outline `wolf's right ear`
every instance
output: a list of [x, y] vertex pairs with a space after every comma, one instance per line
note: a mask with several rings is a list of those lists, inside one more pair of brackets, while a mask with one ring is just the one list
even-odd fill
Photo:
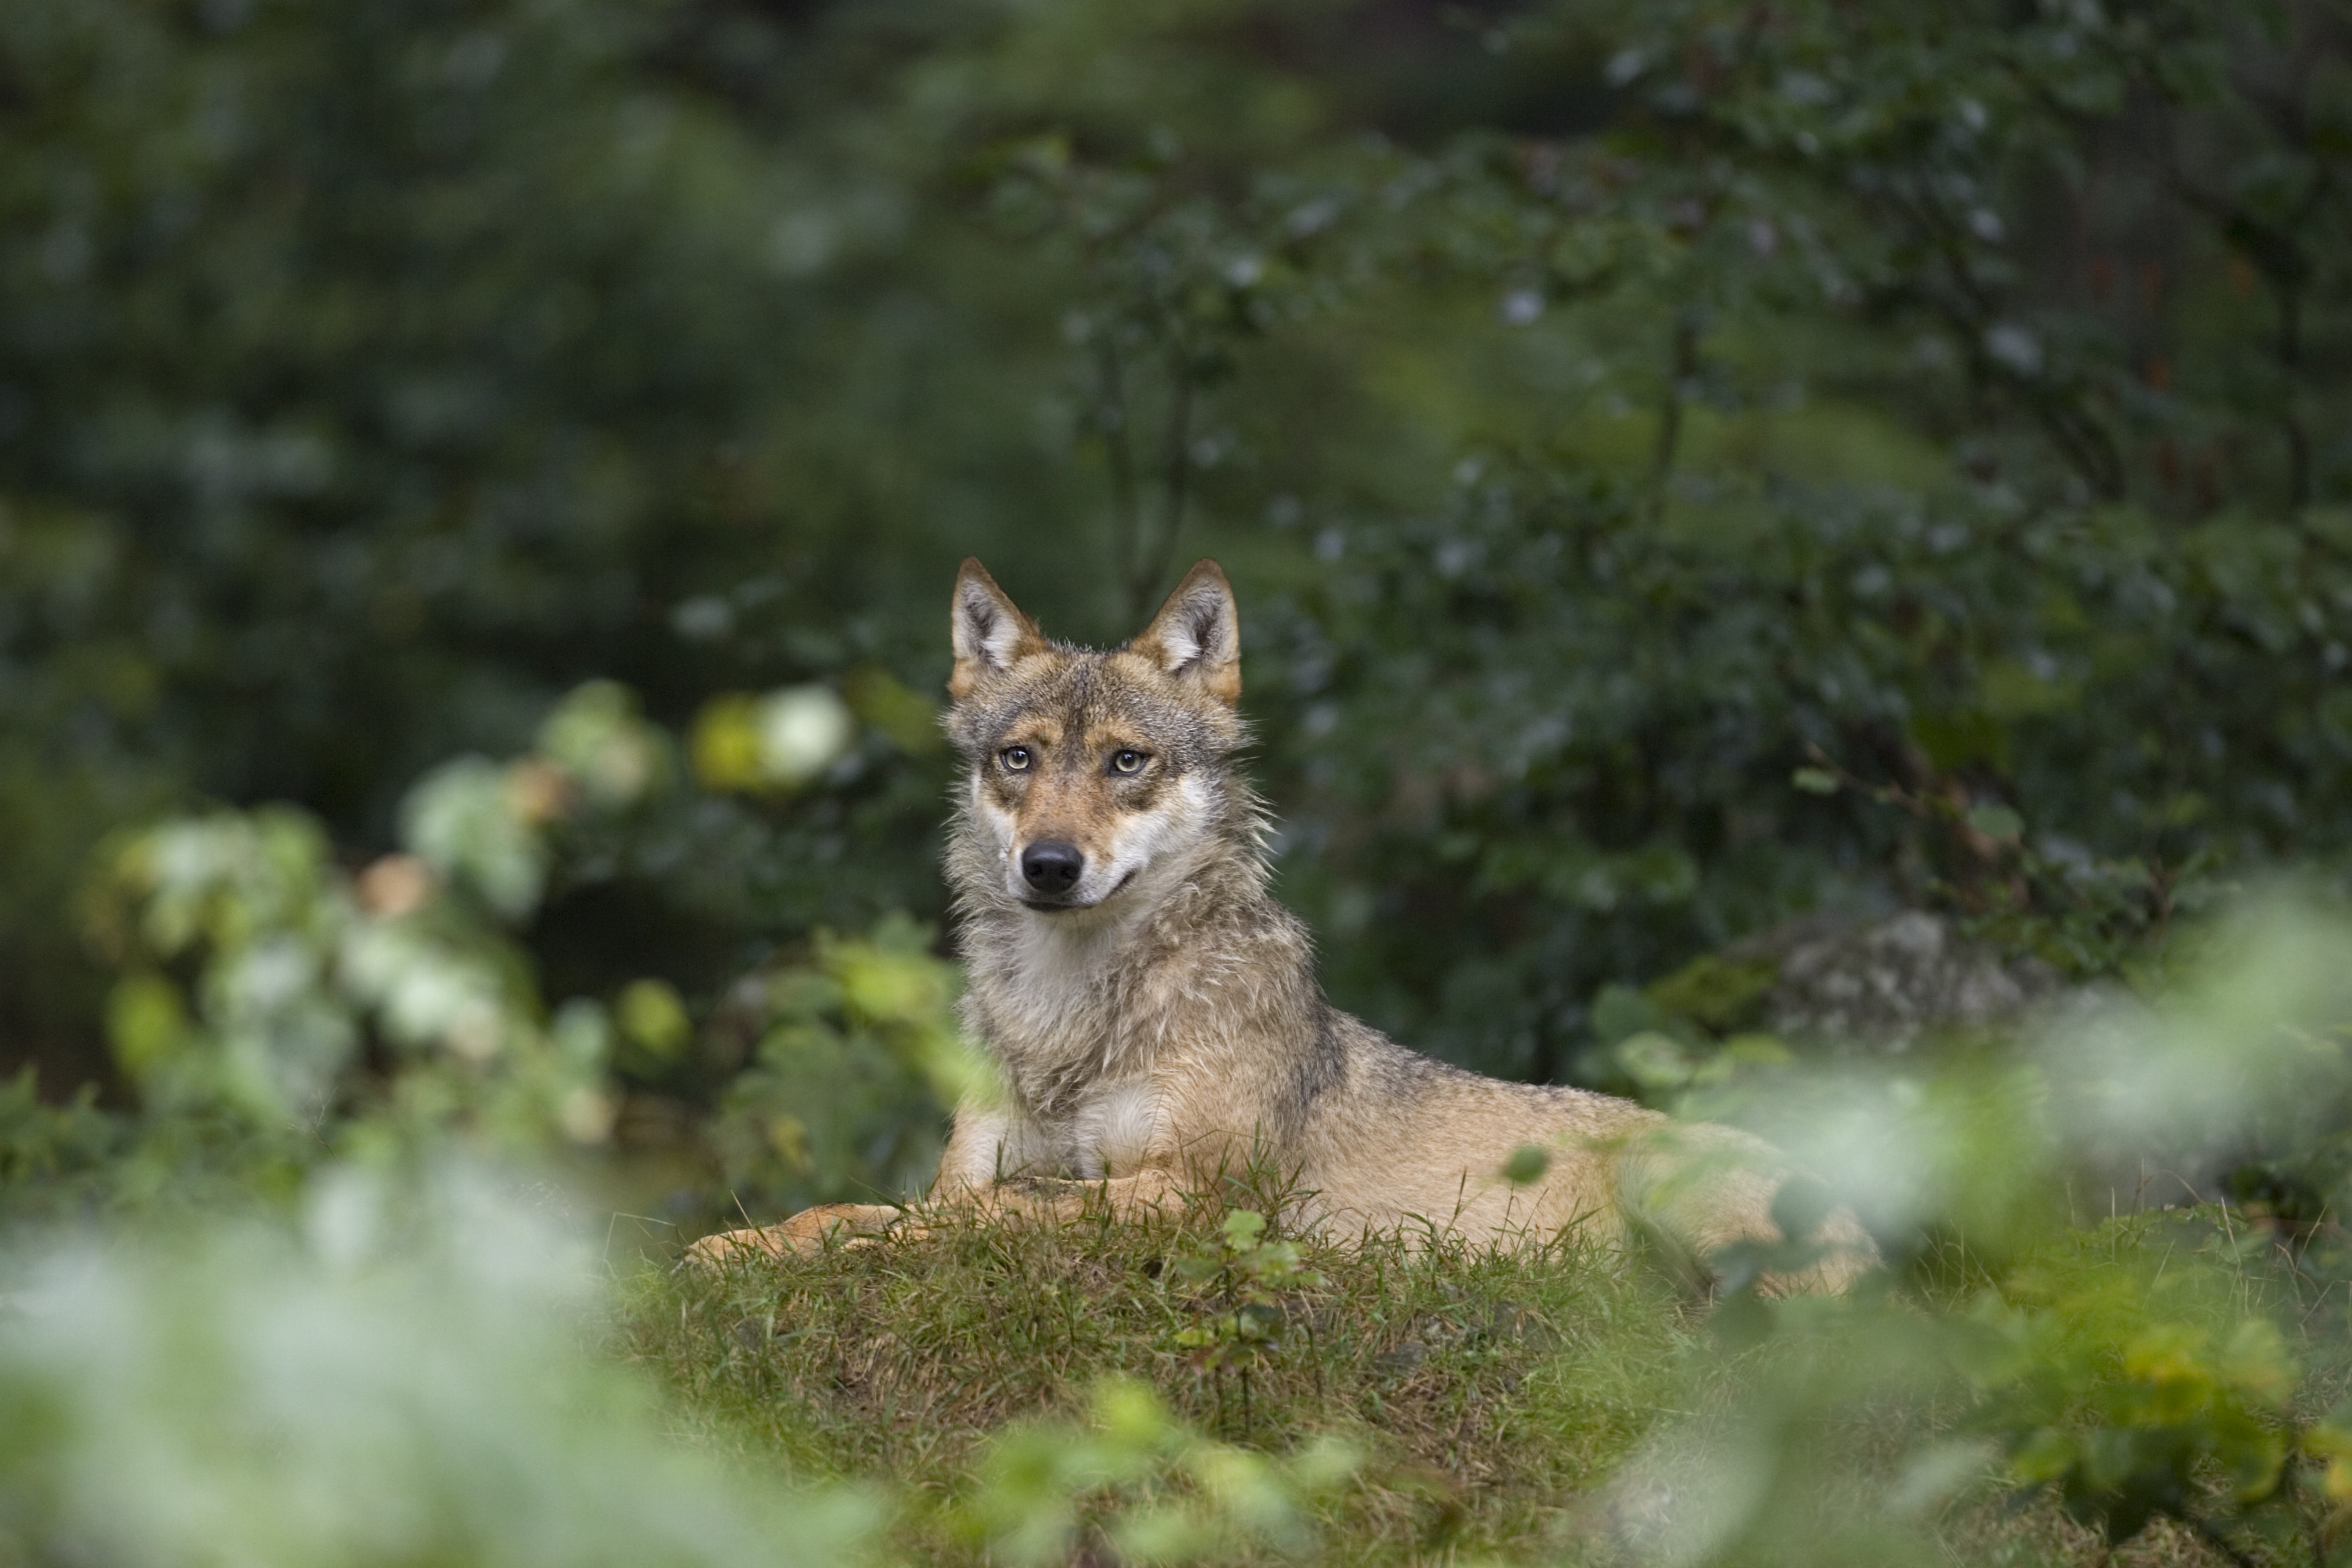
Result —
[[1215, 561], [1204, 559], [1197, 563], [1172, 592], [1150, 625], [1128, 646], [1152, 658], [1171, 676], [1197, 679], [1211, 694], [1229, 706], [1237, 704], [1241, 691], [1237, 610], [1230, 583]]
[[950, 625], [954, 664], [948, 689], [952, 700], [962, 701], [986, 678], [1007, 669], [1024, 656], [1045, 650], [1045, 641], [1032, 621], [1013, 604], [976, 559], [967, 557], [961, 564], [954, 588]]

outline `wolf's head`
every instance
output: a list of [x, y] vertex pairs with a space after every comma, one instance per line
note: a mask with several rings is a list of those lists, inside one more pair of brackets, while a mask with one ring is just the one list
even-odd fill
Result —
[[1241, 839], [1255, 846], [1255, 805], [1228, 771], [1228, 758], [1247, 738], [1239, 714], [1238, 621], [1231, 586], [1215, 562], [1198, 563], [1144, 630], [1121, 647], [1101, 652], [1048, 641], [974, 559], [960, 570], [950, 615], [954, 656], [948, 731], [969, 763], [964, 824], [950, 861], [962, 897], [982, 908], [1016, 904], [1066, 919], [1083, 910], [1115, 909], [1197, 861], [1199, 851]]

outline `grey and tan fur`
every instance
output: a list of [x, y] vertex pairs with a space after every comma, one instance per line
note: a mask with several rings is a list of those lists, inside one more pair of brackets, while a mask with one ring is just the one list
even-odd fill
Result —
[[[1242, 744], [1238, 623], [1230, 584], [1213, 561], [1197, 564], [1142, 634], [1106, 653], [1048, 642], [977, 563], [967, 560], [953, 590], [950, 732], [969, 765], [948, 857], [967, 969], [964, 1021], [1001, 1069], [1001, 1093], [959, 1108], [937, 1185], [923, 1209], [827, 1205], [766, 1229], [708, 1238], [698, 1255], [804, 1249], [831, 1237], [922, 1226], [956, 1208], [1066, 1216], [1090, 1202], [1121, 1215], [1170, 1205], [1245, 1165], [1296, 1175], [1297, 1225], [1336, 1237], [1401, 1229], [1455, 1233], [1478, 1246], [1571, 1231], [1615, 1245], [1651, 1231], [1696, 1261], [1739, 1240], [1775, 1241], [1773, 1156], [1764, 1145], [1723, 1127], [1676, 1124], [1632, 1102], [1570, 1088], [1507, 1084], [1413, 1053], [1324, 1000], [1305, 927], [1269, 896], [1264, 811], [1233, 764]], [[1835, 1215], [1825, 1228], [1835, 1248], [1822, 1260], [1767, 1288], [1837, 1289], [1874, 1259], [1850, 1216]], [[1505, 1160], [1528, 1143], [1549, 1152], [1546, 1173], [1524, 1187], [1501, 1177]]]

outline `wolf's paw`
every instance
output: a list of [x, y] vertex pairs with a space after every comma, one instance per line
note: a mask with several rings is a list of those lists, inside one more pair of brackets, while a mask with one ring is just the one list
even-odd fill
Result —
[[908, 1217], [905, 1210], [885, 1205], [838, 1204], [812, 1206], [772, 1226], [735, 1230], [704, 1237], [688, 1247], [683, 1259], [689, 1265], [711, 1270], [743, 1262], [818, 1253], [833, 1247], [877, 1246], [879, 1236], [898, 1226]]

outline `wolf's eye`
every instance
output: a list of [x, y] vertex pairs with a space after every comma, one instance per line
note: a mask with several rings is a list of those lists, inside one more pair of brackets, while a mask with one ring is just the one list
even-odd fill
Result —
[[1024, 746], [1013, 746], [1001, 752], [1001, 760], [1007, 772], [1024, 772], [1031, 768], [1033, 758], [1030, 750]]
[[1111, 770], [1117, 773], [1132, 774], [1140, 771], [1146, 760], [1144, 754], [1132, 749], [1122, 749], [1113, 753], [1110, 762]]

